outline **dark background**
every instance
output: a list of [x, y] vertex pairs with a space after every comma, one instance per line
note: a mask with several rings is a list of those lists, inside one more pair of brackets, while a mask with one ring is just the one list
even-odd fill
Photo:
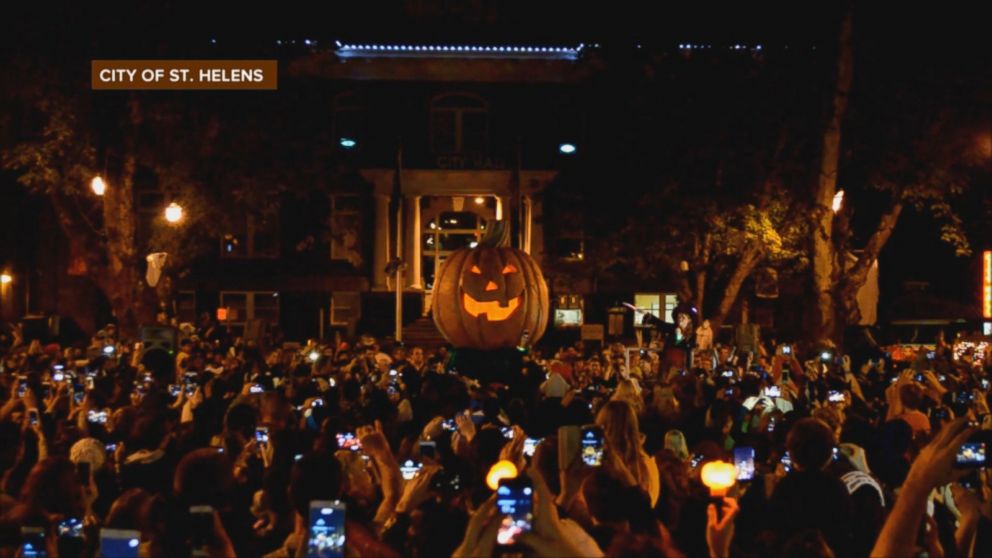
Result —
[[[195, 57], [278, 57], [274, 40], [311, 38], [330, 45], [333, 39], [400, 42], [600, 43], [606, 55], [636, 67], [639, 50], [666, 47], [682, 42], [732, 44], [736, 42], [763, 44], [768, 51], [808, 51], [808, 68], [796, 71], [795, 80], [812, 80], [811, 89], [828, 94], [833, 62], [832, 51], [843, 3], [681, 3], [652, 10], [640, 2], [460, 2], [427, 0], [419, 2], [228, 3], [146, 2], [73, 3], [67, 6], [38, 2], [20, 2], [4, 6], [9, 24], [0, 39], [3, 49], [52, 63], [72, 66], [85, 76], [90, 58]], [[977, 5], [888, 3], [858, 3], [855, 27], [855, 94], [921, 87], [987, 87], [992, 73], [988, 21]], [[974, 304], [978, 294], [980, 250], [991, 247], [987, 207], [991, 186], [987, 174], [972, 190], [966, 209], [974, 256], [961, 258], [939, 239], [933, 219], [921, 211], [907, 210], [880, 258], [883, 302], [902, 293], [905, 280], [929, 282], [931, 294], [966, 304]], [[40, 206], [5, 178], [0, 203], [0, 219], [26, 230]], [[850, 200], [866, 210], [854, 214], [855, 239], [866, 238], [881, 207], [877, 195], [855, 188], [849, 190]], [[636, 198], [636, 192], [605, 191], [575, 183], [588, 196], [621, 206]], [[3, 252], [14, 255], [39, 239], [7, 238], [0, 242]], [[650, 131], [633, 131], [625, 140], [633, 144], [651, 142]], [[849, 168], [839, 187], [862, 180], [857, 168]], [[636, 160], [636, 150], [625, 149], [622, 156]], [[7, 73], [2, 79], [18, 79]]]

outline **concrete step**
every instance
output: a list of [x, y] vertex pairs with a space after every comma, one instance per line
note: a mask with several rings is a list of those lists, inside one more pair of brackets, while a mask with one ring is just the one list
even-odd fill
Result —
[[416, 345], [429, 350], [438, 348], [446, 342], [431, 318], [422, 317], [403, 327], [403, 340], [406, 345]]

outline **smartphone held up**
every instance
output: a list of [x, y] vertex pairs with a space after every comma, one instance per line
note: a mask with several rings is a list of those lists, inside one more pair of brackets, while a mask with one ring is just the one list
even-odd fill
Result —
[[309, 509], [309, 516], [307, 558], [343, 558], [344, 554], [346, 538], [345, 533], [345, 505], [339, 501], [311, 501]]
[[502, 516], [497, 534], [497, 544], [503, 546], [511, 546], [517, 544], [517, 539], [520, 535], [531, 531], [533, 518], [533, 488], [530, 480], [524, 477], [519, 477], [512, 479], [501, 479], [497, 492], [496, 502], [498, 513]]

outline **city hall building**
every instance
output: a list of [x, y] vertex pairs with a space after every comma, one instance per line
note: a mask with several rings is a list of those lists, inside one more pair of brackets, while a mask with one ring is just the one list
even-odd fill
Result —
[[[569, 194], [552, 194], [560, 169], [581, 156], [584, 138], [582, 85], [596, 72], [596, 56], [587, 45], [478, 45], [345, 43], [339, 40], [330, 46], [297, 39], [279, 43], [286, 56], [280, 61], [281, 89], [304, 88], [316, 115], [325, 114], [337, 172], [327, 180], [328, 212], [322, 217], [329, 232], [326, 261], [295, 270], [285, 261], [294, 249], [291, 229], [306, 219], [307, 207], [285, 208], [263, 225], [246, 215], [243, 228], [221, 238], [219, 253], [181, 282], [177, 309], [181, 320], [191, 320], [204, 311], [217, 307], [233, 330], [252, 335], [279, 323], [289, 339], [311, 337], [336, 329], [350, 335], [366, 332], [382, 335], [394, 333], [396, 276], [387, 266], [396, 260], [404, 262], [401, 284], [406, 342], [439, 342], [439, 337], [427, 317], [434, 280], [441, 263], [456, 249], [474, 246], [485, 235], [487, 223], [502, 219], [510, 223], [512, 244], [531, 254], [544, 268], [554, 261], [581, 264], [584, 257], [582, 215], [568, 212]], [[580, 325], [583, 299], [580, 286], [551, 284], [562, 327]]]

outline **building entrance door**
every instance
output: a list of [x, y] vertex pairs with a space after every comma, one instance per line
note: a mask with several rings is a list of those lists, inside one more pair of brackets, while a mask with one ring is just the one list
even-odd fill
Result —
[[452, 252], [465, 247], [472, 248], [478, 245], [485, 233], [487, 224], [501, 217], [501, 200], [491, 195], [459, 197], [441, 196], [429, 198], [428, 205], [424, 211], [424, 225], [422, 233], [422, 266], [425, 291], [429, 292], [433, 290], [434, 282], [441, 265]]

